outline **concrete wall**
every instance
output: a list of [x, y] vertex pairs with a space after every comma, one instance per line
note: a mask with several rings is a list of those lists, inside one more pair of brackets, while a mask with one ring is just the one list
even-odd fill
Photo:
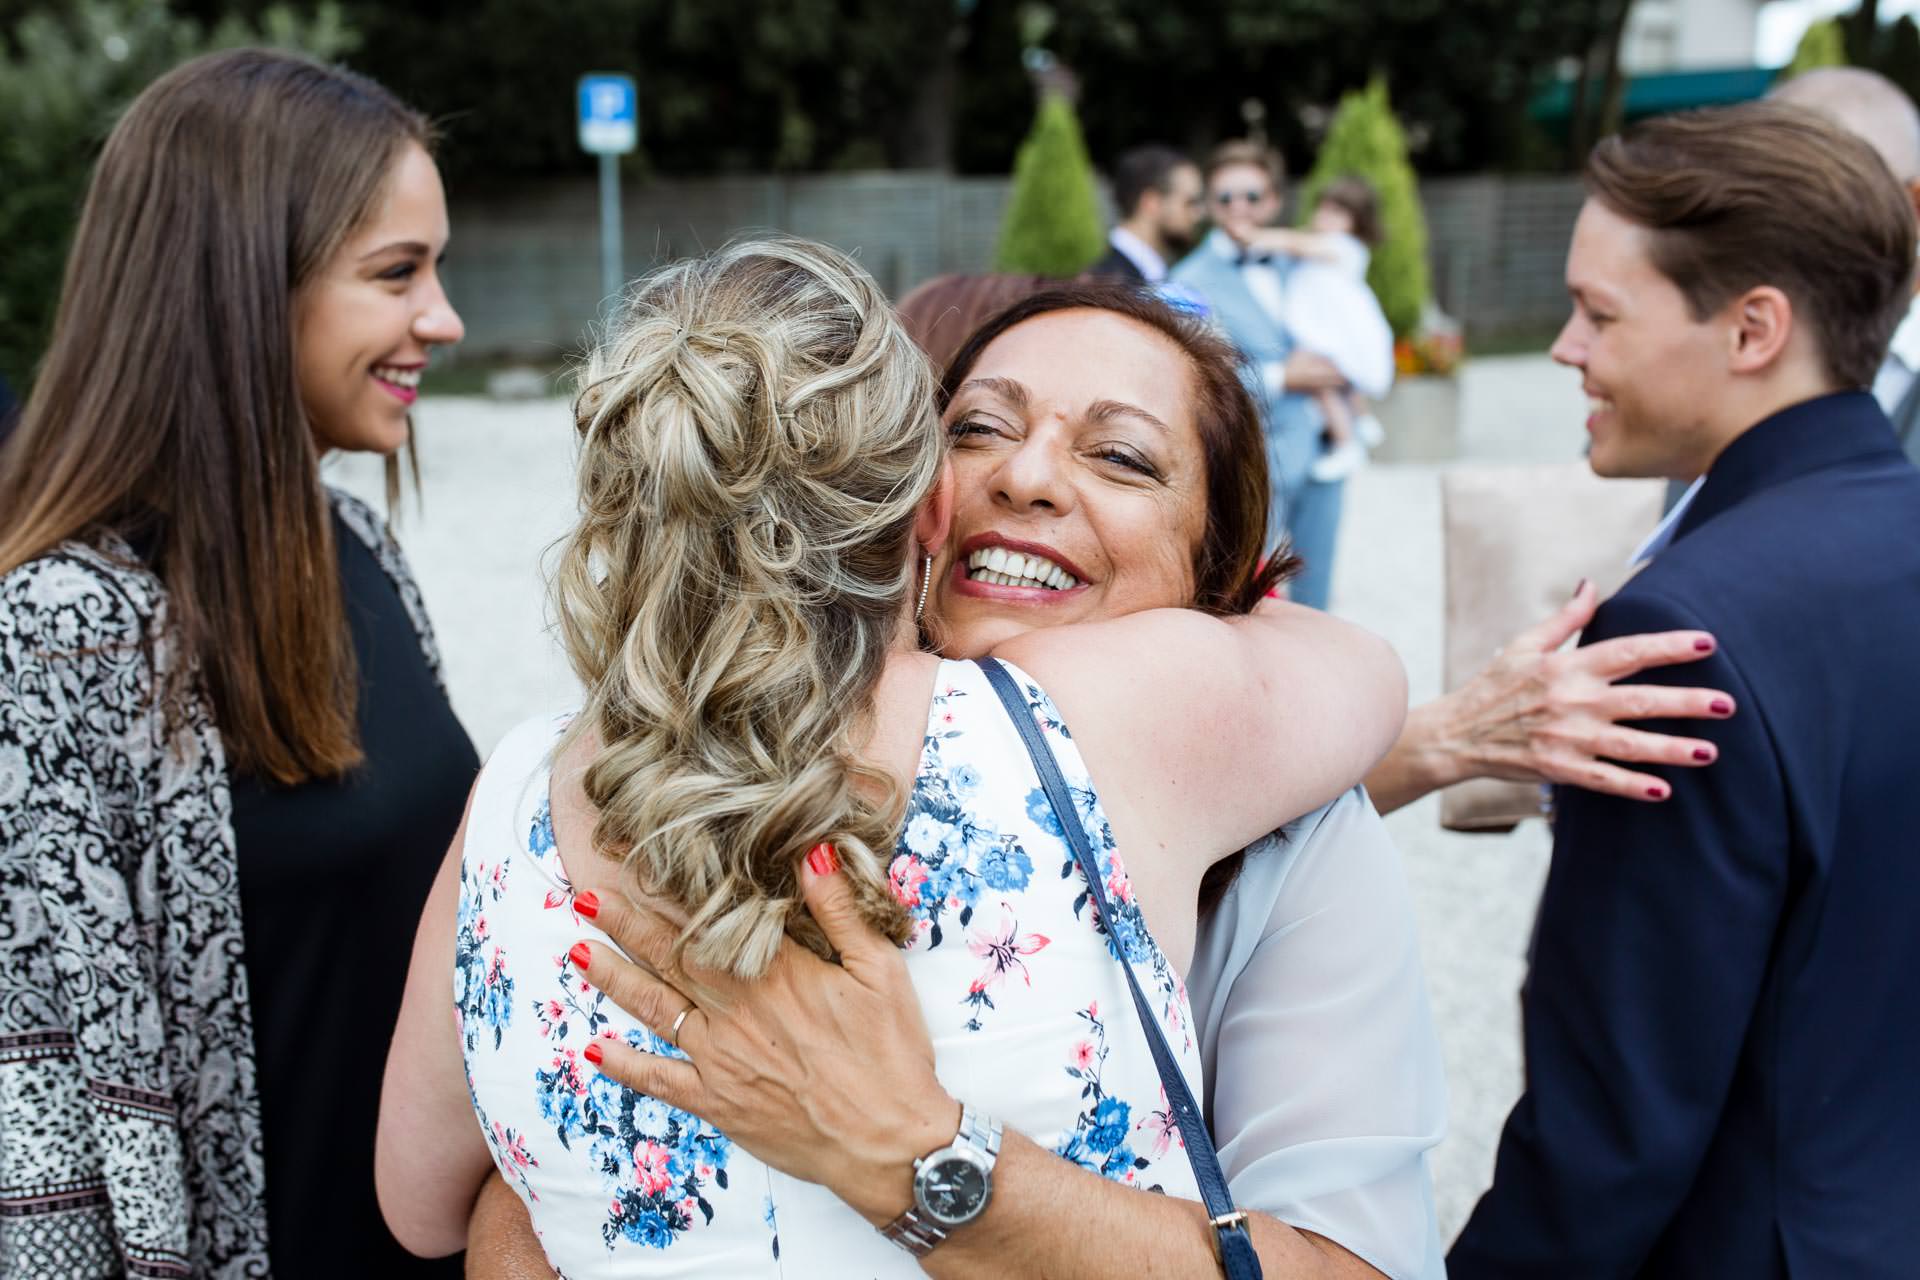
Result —
[[[915, 171], [790, 177], [752, 176], [628, 183], [623, 192], [624, 265], [630, 276], [756, 230], [779, 229], [827, 241], [854, 253], [895, 298], [938, 273], [983, 271], [989, 266], [1010, 181]], [[468, 330], [461, 357], [482, 360], [507, 355], [549, 364], [574, 351], [599, 312], [598, 186], [586, 178], [545, 181], [508, 189], [456, 191], [452, 198], [453, 244], [445, 274]], [[1540, 328], [1565, 316], [1561, 272], [1568, 233], [1582, 197], [1573, 179], [1478, 177], [1425, 182], [1436, 297], [1474, 333]]]

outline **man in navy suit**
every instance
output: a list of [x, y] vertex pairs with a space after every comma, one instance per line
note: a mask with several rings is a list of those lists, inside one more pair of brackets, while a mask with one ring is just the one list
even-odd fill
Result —
[[[1729, 691], [1728, 717], [1701, 731], [1716, 765], [1658, 784], [1664, 803], [1638, 803], [1562, 785], [1556, 792], [1556, 841], [1523, 999], [1527, 1085], [1503, 1132], [1494, 1178], [1448, 1258], [1455, 1280], [1495, 1277], [1910, 1277], [1920, 1273], [1920, 755], [1920, 479], [1867, 390], [1909, 296], [1916, 247], [1913, 207], [1868, 144], [1800, 107], [1754, 104], [1654, 120], [1596, 147], [1566, 269], [1574, 308], [1553, 355], [1582, 374], [1597, 473], [1706, 480], [1651, 562], [1596, 613], [1582, 643], [1673, 628], [1710, 631], [1719, 646], [1683, 678]], [[1672, 695], [1654, 688], [1644, 704], [1655, 728]], [[1676, 668], [1659, 666], [1640, 679], [1677, 685]]]
[[1131, 149], [1119, 157], [1112, 172], [1112, 195], [1121, 220], [1109, 233], [1109, 252], [1085, 272], [1089, 276], [1141, 285], [1158, 285], [1167, 278], [1170, 263], [1192, 247], [1203, 212], [1202, 181], [1198, 167], [1181, 153], [1163, 145], [1149, 144]]

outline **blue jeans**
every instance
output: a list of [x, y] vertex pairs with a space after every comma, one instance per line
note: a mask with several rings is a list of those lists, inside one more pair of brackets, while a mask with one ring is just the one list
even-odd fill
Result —
[[1269, 517], [1269, 549], [1277, 548], [1284, 533], [1292, 552], [1303, 559], [1303, 568], [1287, 586], [1292, 601], [1325, 610], [1330, 598], [1333, 556], [1343, 501], [1344, 481], [1324, 483], [1311, 480], [1304, 470], [1285, 465], [1296, 460], [1286, 456], [1298, 450], [1275, 448], [1279, 441], [1269, 436], [1268, 447], [1272, 501]]

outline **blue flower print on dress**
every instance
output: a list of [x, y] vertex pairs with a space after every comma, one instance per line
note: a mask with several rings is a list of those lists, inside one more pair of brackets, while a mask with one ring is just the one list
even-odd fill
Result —
[[1031, 859], [1012, 837], [1006, 837], [1003, 842], [988, 849], [981, 857], [979, 873], [986, 887], [999, 891], [1008, 892], [1024, 890], [1030, 881], [1032, 872]]
[[[1069, 1052], [1067, 1074], [1082, 1081], [1082, 1099], [1088, 1104], [1077, 1117], [1074, 1129], [1056, 1144], [1055, 1153], [1108, 1179], [1139, 1187], [1137, 1172], [1150, 1167], [1151, 1161], [1135, 1154], [1129, 1140], [1134, 1128], [1131, 1104], [1108, 1094], [1102, 1086], [1102, 1072], [1108, 1053], [1105, 1024], [1099, 1018], [1097, 1000], [1077, 1015], [1087, 1025], [1088, 1034], [1076, 1042]], [[1162, 1190], [1156, 1185], [1148, 1190]]]
[[543, 797], [530, 824], [528, 843], [528, 851], [535, 855], [543, 855], [553, 851], [556, 845], [550, 799]]
[[[1076, 916], [1090, 909], [1096, 929], [1107, 938], [1110, 954], [1138, 968], [1144, 967], [1143, 984], [1159, 991], [1162, 998], [1162, 1017], [1169, 1035], [1186, 1035], [1179, 1010], [1183, 984], [1153, 940], [1112, 833], [1093, 787], [1069, 784], [1068, 791], [1102, 876], [1102, 884], [1114, 919], [1103, 920], [1093, 904], [1090, 890], [1084, 888], [1072, 902]], [[1045, 830], [1064, 840], [1064, 831], [1045, 791], [1035, 786], [1026, 796], [1027, 815]], [[1070, 848], [1061, 869], [1061, 879], [1085, 878]], [[1029, 686], [1029, 696], [1041, 696]]]
[[1032, 861], [1014, 837], [974, 812], [964, 798], [980, 788], [980, 773], [972, 764], [948, 765], [942, 758], [941, 745], [962, 731], [943, 727], [956, 721], [948, 705], [966, 693], [950, 687], [937, 691], [906, 821], [889, 868], [890, 889], [916, 923], [916, 936], [909, 946], [932, 948], [942, 944], [950, 918], [964, 928], [971, 923], [982, 887], [1008, 891], [1024, 887], [1032, 875]]
[[493, 943], [485, 911], [488, 904], [499, 902], [506, 891], [506, 863], [489, 866], [476, 862], [470, 866], [463, 860], [460, 870], [460, 896], [457, 909], [455, 959], [453, 975], [454, 1002], [460, 1033], [469, 1053], [481, 1043], [486, 1030], [491, 1027], [493, 1048], [498, 1050], [511, 1019], [514, 979], [507, 973], [505, 951]]
[[[715, 1213], [706, 1188], [727, 1188], [731, 1142], [699, 1118], [632, 1090], [593, 1070], [575, 1050], [560, 1044], [576, 1026], [585, 1032], [579, 1042], [611, 1035], [601, 993], [584, 986], [568, 957], [559, 962], [560, 996], [536, 1002], [546, 1033], [557, 1045], [549, 1064], [534, 1071], [534, 1085], [541, 1115], [567, 1150], [581, 1141], [611, 1200], [600, 1233], [609, 1250], [622, 1241], [663, 1250], [697, 1223], [712, 1223]], [[626, 1042], [644, 1051], [684, 1058], [676, 1048], [647, 1029], [628, 1031]]]

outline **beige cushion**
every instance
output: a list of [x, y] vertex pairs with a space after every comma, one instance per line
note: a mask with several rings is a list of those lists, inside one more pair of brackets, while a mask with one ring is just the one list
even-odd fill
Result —
[[[1445, 688], [1459, 688], [1521, 631], [1537, 623], [1565, 604], [1583, 577], [1592, 579], [1604, 598], [1630, 575], [1629, 556], [1660, 521], [1666, 485], [1664, 480], [1606, 480], [1594, 475], [1584, 461], [1550, 465], [1457, 467], [1442, 476], [1442, 512], [1445, 559]], [[1541, 814], [1541, 794], [1537, 784], [1479, 778], [1447, 789], [1442, 796], [1442, 824], [1457, 831], [1505, 831], [1524, 818]]]

